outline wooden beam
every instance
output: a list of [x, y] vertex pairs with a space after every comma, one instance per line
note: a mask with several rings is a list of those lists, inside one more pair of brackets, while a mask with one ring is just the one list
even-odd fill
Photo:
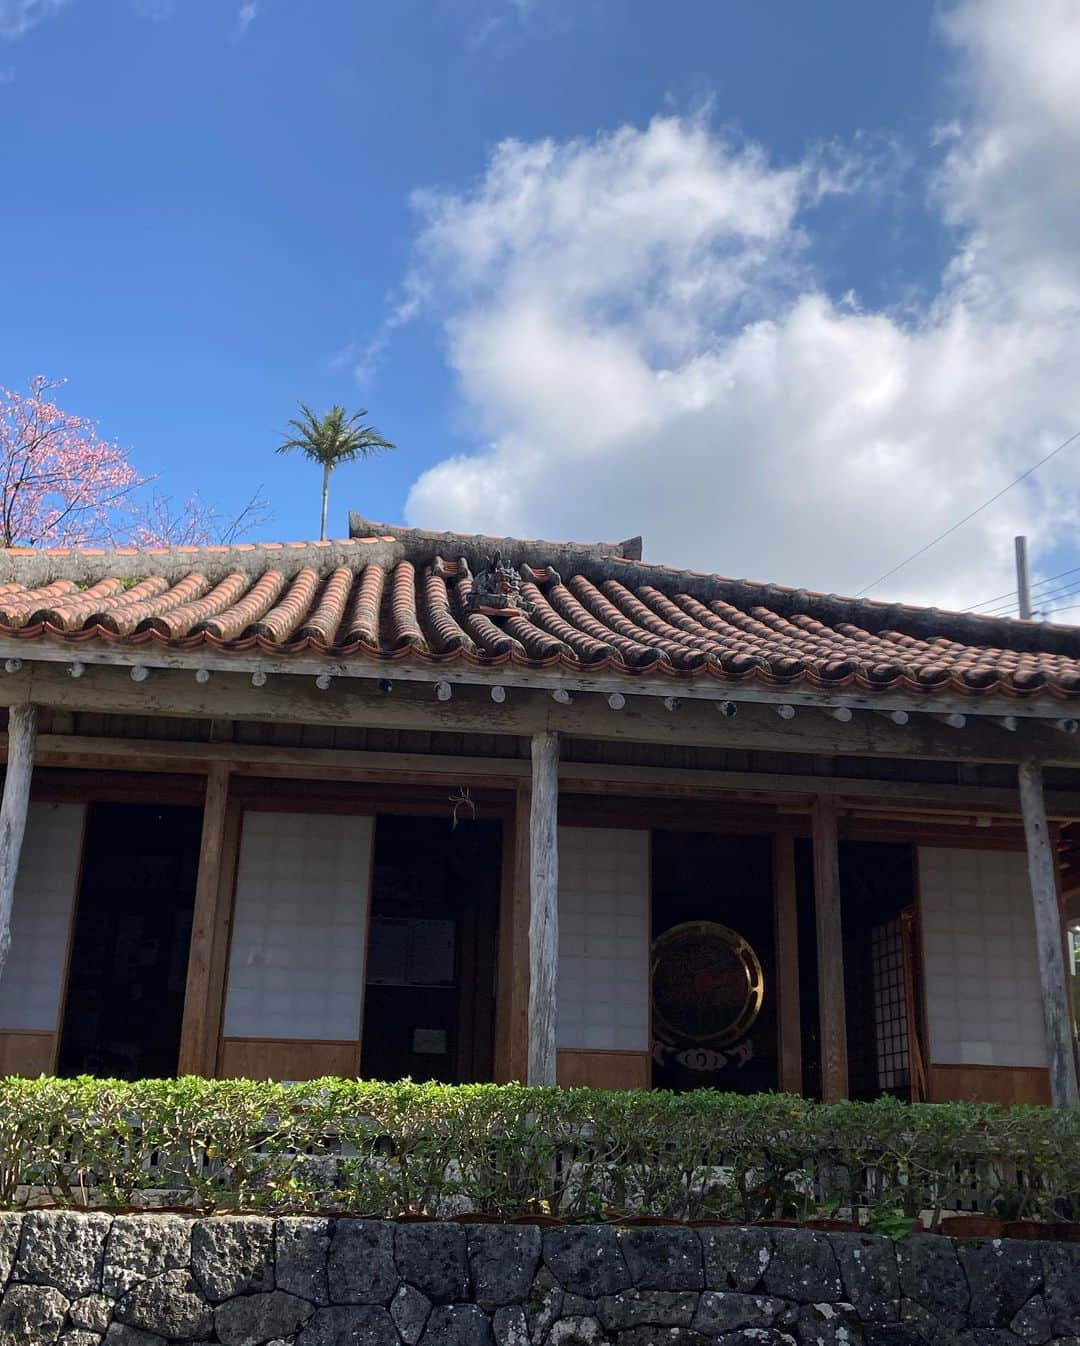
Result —
[[[734, 684], [706, 675], [690, 678], [653, 673], [638, 674], [563, 668], [535, 669], [507, 663], [495, 675], [502, 686], [552, 692], [585, 693], [664, 698], [675, 693], [681, 698], [747, 707], [757, 703], [772, 707], [780, 702], [823, 711], [839, 705], [866, 712], [908, 711], [912, 715], [957, 713], [975, 716], [1012, 716], [1063, 723], [1066, 705], [1047, 696], [967, 695], [935, 691], [927, 694], [867, 691], [846, 687], [830, 690], [807, 687], [771, 688], [760, 683]], [[63, 641], [0, 636], [0, 659], [23, 668], [53, 663], [77, 676], [96, 668], [144, 667], [157, 671], [181, 671], [204, 682], [221, 674], [243, 674], [245, 683], [254, 671], [275, 678], [316, 678], [327, 674], [336, 681], [387, 681], [387, 664], [361, 656], [334, 662], [319, 654], [233, 651], [204, 646], [183, 650], [157, 644], [137, 645], [80, 643], [77, 648]], [[436, 682], [483, 689], [485, 696], [493, 681], [492, 671], [469, 661], [442, 663], [404, 655], [388, 666], [396, 684], [427, 684], [427, 693]]]
[[38, 707], [30, 702], [11, 706], [9, 713], [8, 746], [7, 763], [0, 806], [0, 977], [2, 977], [11, 944], [11, 927], [14, 895], [26, 822], [34, 762]]
[[552, 1085], [556, 1083], [556, 1045], [559, 939], [558, 884], [559, 879], [557, 826], [559, 745], [557, 734], [546, 732], [535, 735], [532, 741], [532, 780], [530, 816], [530, 903], [529, 936], [530, 969], [528, 1037], [529, 1041], [527, 1082], [532, 1085]]
[[[205, 774], [214, 763], [227, 764], [234, 776], [303, 780], [308, 779], [382, 783], [390, 779], [432, 784], [466, 777], [470, 785], [509, 788], [529, 777], [529, 763], [520, 758], [384, 752], [353, 749], [301, 748], [243, 744], [232, 741], [201, 742], [186, 740], [111, 738], [44, 734], [39, 736], [38, 763], [63, 768]], [[6, 740], [0, 733], [0, 750]], [[1080, 817], [1080, 794], [1077, 813]]]
[[204, 808], [178, 1067], [178, 1074], [213, 1076], [216, 1063], [221, 996], [220, 989], [213, 984], [215, 937], [221, 923], [223, 860], [229, 787], [228, 765], [215, 762], [208, 771]]
[[[415, 753], [394, 753], [353, 749], [301, 748], [183, 740], [116, 738], [51, 733], [38, 735], [35, 759], [39, 765], [66, 768], [205, 774], [213, 762], [226, 762], [235, 776], [381, 782], [393, 779], [419, 783], [467, 779], [471, 785], [513, 788], [530, 777], [530, 765], [524, 758]], [[806, 808], [814, 796], [827, 795], [856, 806], [869, 799], [888, 804], [904, 801], [977, 814], [1020, 815], [1019, 791], [999, 786], [958, 785], [840, 776], [587, 763], [564, 761], [558, 766], [562, 793], [709, 797], [728, 793], [786, 795]], [[1066, 820], [1080, 818], [1080, 791], [1047, 791], [1046, 799], [1049, 816]], [[6, 744], [6, 736], [0, 733], [0, 751]]]
[[848, 1074], [846, 1020], [837, 822], [835, 801], [822, 798], [815, 802], [812, 815], [812, 835], [814, 870], [816, 936], [817, 945], [822, 1095], [826, 1103], [848, 1097]]
[[1017, 769], [1027, 847], [1028, 867], [1033, 903], [1049, 1068], [1051, 1101], [1053, 1105], [1075, 1107], [1079, 1104], [1072, 1011], [1062, 956], [1061, 925], [1054, 861], [1043, 798], [1042, 767], [1036, 760], [1024, 760]]
[[773, 839], [774, 918], [776, 953], [776, 983], [779, 1061], [779, 1087], [781, 1091], [796, 1094], [803, 1093], [798, 935], [794, 847], [794, 837], [789, 833], [775, 833]]
[[[677, 716], [665, 710], [660, 698], [635, 694], [631, 679], [624, 676], [625, 708], [613, 715], [603, 696], [577, 695], [569, 705], [561, 705], [541, 691], [507, 698], [502, 706], [492, 704], [488, 686], [462, 684], [450, 702], [439, 702], [424, 683], [396, 683], [393, 697], [379, 694], [375, 678], [338, 677], [327, 691], [318, 691], [311, 680], [286, 674], [271, 675], [265, 686], [255, 689], [245, 674], [222, 673], [200, 686], [189, 671], [163, 668], [145, 683], [134, 684], [123, 668], [88, 665], [84, 676], [73, 680], [60, 664], [26, 662], [17, 672], [0, 680], [0, 705], [32, 700], [67, 710], [131, 714], [527, 736], [548, 731], [570, 736], [628, 742], [652, 742], [800, 753], [1016, 763], [1024, 755], [1034, 755], [1050, 765], [1080, 766], [1080, 735], [1060, 734], [1049, 722], [1025, 721], [1023, 732], [1003, 734], [996, 724], [972, 722], [960, 735], [929, 714], [915, 715], [905, 728], [875, 715], [860, 715], [842, 727], [827, 714], [804, 714], [782, 721], [768, 702], [741, 704], [736, 718], [719, 717], [708, 699], [685, 698]], [[511, 685], [501, 668], [500, 682]]]

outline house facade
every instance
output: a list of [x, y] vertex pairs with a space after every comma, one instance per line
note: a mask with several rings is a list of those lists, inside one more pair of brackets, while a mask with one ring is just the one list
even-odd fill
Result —
[[0, 1073], [394, 1078], [552, 1082], [600, 1087], [778, 1089], [818, 1096], [1075, 1103], [1076, 1065], [1066, 933], [1080, 795], [1080, 630], [829, 596], [645, 564], [639, 542], [582, 545], [417, 532], [353, 520], [342, 542], [143, 551], [0, 553], [0, 700], [7, 709], [7, 766], [0, 817], [0, 913], [10, 908], [10, 948], [0, 976]]

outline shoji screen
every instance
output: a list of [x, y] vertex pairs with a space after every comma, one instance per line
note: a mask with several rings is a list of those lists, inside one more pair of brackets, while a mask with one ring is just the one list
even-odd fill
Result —
[[1024, 853], [919, 847], [919, 885], [930, 1056], [932, 1062], [974, 1066], [1039, 1067], [1046, 1065], [1041, 986], [1037, 965], [1033, 914]]
[[367, 930], [373, 818], [346, 815], [258, 812], [244, 814], [237, 880], [223, 1031], [226, 1038], [293, 1040], [356, 1041], [359, 1037]]
[[[30, 803], [13, 904], [11, 952], [0, 982], [0, 1035], [12, 1031], [52, 1035], [58, 1026], [70, 926], [80, 865], [85, 809], [84, 805], [35, 802]], [[40, 1063], [40, 1069], [51, 1069], [52, 1040], [41, 1046], [49, 1061]]]
[[568, 827], [559, 829], [559, 900], [560, 946], [557, 1045], [566, 1049], [649, 1052], [649, 835], [647, 831]]

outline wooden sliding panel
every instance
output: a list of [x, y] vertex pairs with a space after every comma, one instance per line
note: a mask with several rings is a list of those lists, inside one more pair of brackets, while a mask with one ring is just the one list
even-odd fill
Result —
[[557, 1053], [558, 1067], [558, 1083], [565, 1088], [580, 1087], [619, 1090], [648, 1090], [651, 1085], [651, 1059], [648, 1053], [611, 1051], [583, 1051], [560, 1048]]
[[848, 1066], [837, 821], [835, 801], [820, 796], [813, 807], [812, 822], [816, 934], [818, 968], [822, 1095], [827, 1102], [846, 1098], [848, 1093]]
[[1018, 1104], [1046, 1106], [1051, 1102], [1050, 1094], [1049, 1073], [1046, 1069], [971, 1065], [932, 1065], [928, 1072], [928, 1102], [975, 1101], [1011, 1106]]
[[0, 1074], [36, 1075], [54, 1070], [63, 999], [67, 957], [80, 869], [86, 810], [82, 804], [31, 802], [14, 893], [10, 958], [0, 978]]
[[327, 1072], [354, 1075], [358, 1071], [374, 818], [344, 813], [282, 813], [249, 811], [244, 814], [237, 876], [219, 1072], [226, 1075], [292, 1079], [314, 1078]]
[[797, 902], [795, 870], [794, 837], [789, 833], [776, 833], [773, 842], [774, 920], [776, 936], [776, 989], [779, 1048], [779, 1087], [781, 1091], [797, 1094], [802, 1093], [802, 1060]]
[[178, 1068], [178, 1074], [214, 1075], [216, 1063], [222, 994], [220, 976], [215, 986], [215, 938], [221, 926], [221, 905], [229, 901], [223, 878], [229, 783], [228, 767], [223, 763], [213, 763], [207, 775], [204, 809]]
[[1048, 1100], [1046, 1041], [1042, 1007], [1043, 990], [1036, 952], [1034, 922], [1024, 853], [937, 847], [918, 848], [920, 911], [928, 1045], [928, 1085], [930, 1102], [970, 1099], [993, 1102]]
[[648, 1088], [652, 1076], [649, 1038], [650, 960], [649, 904], [650, 900], [649, 831], [565, 826], [559, 830], [560, 873], [559, 888], [559, 927], [558, 1084], [607, 1088]]
[[516, 789], [513, 819], [504, 825], [498, 957], [497, 1011], [495, 1061], [495, 1077], [498, 1082], [525, 1081], [527, 1076], [528, 1046], [530, 866], [530, 832], [531, 786], [521, 782]]
[[333, 1075], [349, 1078], [357, 1074], [357, 1044], [355, 1040], [332, 1042], [277, 1040], [262, 1038], [227, 1038], [222, 1044], [219, 1072], [222, 1078], [240, 1078], [274, 1080], [298, 1080]]
[[31, 1078], [54, 1071], [57, 1040], [56, 1032], [6, 1031], [0, 1030], [0, 1076], [19, 1076]]

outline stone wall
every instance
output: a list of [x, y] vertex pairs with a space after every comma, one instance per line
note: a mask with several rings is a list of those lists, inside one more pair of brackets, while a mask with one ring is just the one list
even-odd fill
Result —
[[716, 1342], [779, 1346], [904, 1346], [918, 1344], [1080, 1343], [1080, 1244], [988, 1240], [957, 1241], [921, 1234], [899, 1244], [874, 1236], [789, 1229], [506, 1225], [246, 1217], [191, 1219], [172, 1215], [35, 1212], [0, 1215], [0, 1345], [155, 1346], [165, 1342], [230, 1346], [430, 1346], [708, 1346]]

